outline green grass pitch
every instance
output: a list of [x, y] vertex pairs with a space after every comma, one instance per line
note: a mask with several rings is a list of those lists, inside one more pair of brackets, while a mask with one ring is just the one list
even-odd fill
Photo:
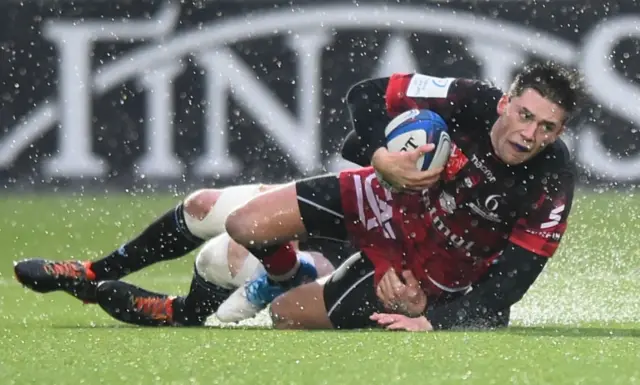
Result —
[[[259, 384], [426, 384], [430, 385], [453, 384], [556, 384], [640, 384], [640, 220], [640, 199], [629, 193], [581, 193], [577, 194], [568, 231], [560, 250], [528, 295], [514, 309], [512, 328], [494, 332], [395, 333], [375, 331], [345, 332], [282, 332], [259, 328], [168, 328], [160, 329], [132, 327], [115, 322], [94, 306], [86, 306], [64, 294], [39, 295], [25, 290], [12, 279], [12, 260], [33, 256], [86, 259], [100, 257], [124, 241], [160, 213], [179, 201], [174, 197], [4, 196], [0, 203], [0, 384]], [[192, 255], [179, 260], [157, 265], [126, 279], [154, 290], [178, 293], [188, 289], [193, 261]]]

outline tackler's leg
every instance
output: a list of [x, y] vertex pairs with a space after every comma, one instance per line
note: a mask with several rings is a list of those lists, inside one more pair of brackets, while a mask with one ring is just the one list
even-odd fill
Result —
[[198, 248], [204, 241], [224, 232], [224, 224], [229, 213], [271, 186], [247, 185], [220, 189], [207, 189], [196, 191], [179, 204], [158, 218], [137, 236], [100, 260], [83, 262], [75, 260], [53, 261], [39, 258], [24, 260], [16, 263], [14, 269], [17, 280], [34, 291], [42, 293], [62, 290], [86, 302], [95, 302], [97, 282], [105, 280], [116, 280], [157, 262], [178, 258]]
[[305, 240], [309, 236], [319, 236], [341, 240], [346, 239], [346, 229], [343, 220], [339, 181], [337, 175], [326, 175], [299, 181], [270, 191], [255, 198], [232, 213], [227, 219], [226, 228], [231, 238], [244, 246], [263, 263], [266, 273], [248, 283], [243, 290], [235, 292], [218, 310], [217, 315], [222, 322], [235, 322], [254, 316], [280, 294], [292, 288], [316, 279], [318, 275], [316, 267], [306, 259], [301, 258], [291, 241], [296, 240]]
[[274, 300], [270, 309], [274, 327], [278, 329], [350, 329], [373, 328], [377, 325], [369, 319], [373, 313], [382, 311], [383, 307], [376, 296], [374, 286], [374, 266], [363, 253], [356, 253], [348, 259], [340, 266], [325, 280], [321, 280], [298, 287], [287, 292]]
[[[186, 296], [173, 296], [166, 294], [148, 291], [134, 285], [120, 281], [104, 281], [99, 284], [97, 292], [97, 303], [111, 316], [123, 322], [143, 326], [201, 326], [229, 296], [233, 290], [241, 286], [244, 282], [264, 273], [264, 269], [257, 259], [244, 248], [231, 240], [227, 234], [221, 234], [205, 243], [197, 255], [194, 267], [194, 273], [189, 292]], [[320, 274], [327, 275], [333, 271], [332, 265], [320, 254], [312, 252], [314, 261]]]
[[233, 281], [234, 277], [238, 275], [243, 265], [249, 270], [252, 260], [245, 264], [241, 258], [248, 259], [247, 253], [241, 254], [237, 247], [233, 248], [227, 234], [222, 234], [206, 242], [197, 255], [194, 267], [194, 273], [188, 294], [184, 296], [172, 296], [168, 294], [152, 292], [131, 284], [120, 281], [103, 281], [98, 285], [97, 294], [97, 302], [101, 308], [113, 317], [123, 322], [143, 326], [202, 326], [206, 320], [229, 295], [236, 286]]

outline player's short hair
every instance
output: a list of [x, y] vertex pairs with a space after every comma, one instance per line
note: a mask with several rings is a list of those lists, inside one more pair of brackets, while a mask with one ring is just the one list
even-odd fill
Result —
[[532, 89], [538, 92], [545, 98], [557, 104], [566, 110], [568, 119], [575, 116], [579, 112], [584, 96], [584, 90], [580, 74], [577, 70], [566, 68], [552, 61], [543, 62], [527, 66], [517, 73], [509, 89], [508, 94], [510, 97], [519, 96], [527, 89]]

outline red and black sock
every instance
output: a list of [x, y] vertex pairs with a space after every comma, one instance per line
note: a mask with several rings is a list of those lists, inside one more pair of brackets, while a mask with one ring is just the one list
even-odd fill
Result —
[[249, 247], [248, 250], [262, 262], [267, 272], [272, 278], [283, 277], [290, 275], [298, 265], [298, 259], [296, 251], [291, 242], [289, 242], [284, 244], [271, 246], [259, 247]]

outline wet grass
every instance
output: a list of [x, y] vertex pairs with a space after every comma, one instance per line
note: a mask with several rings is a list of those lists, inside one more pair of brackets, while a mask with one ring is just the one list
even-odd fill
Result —
[[[26, 291], [12, 280], [11, 260], [32, 256], [55, 258], [95, 258], [107, 253], [177, 201], [171, 197], [15, 197], [4, 197], [0, 204], [0, 342], [0, 384], [237, 384], [267, 382], [294, 384], [393, 384], [397, 383], [456, 384], [640, 384], [640, 367], [636, 364], [640, 353], [640, 226], [640, 198], [627, 194], [581, 194], [577, 196], [568, 233], [560, 250], [534, 288], [514, 310], [514, 327], [498, 332], [445, 332], [418, 334], [378, 332], [277, 332], [261, 328], [225, 329], [136, 328], [117, 323], [93, 306], [85, 306], [63, 294], [39, 295]], [[156, 265], [128, 278], [149, 288], [177, 293], [188, 288], [194, 257]], [[265, 326], [263, 317], [253, 324]]]

